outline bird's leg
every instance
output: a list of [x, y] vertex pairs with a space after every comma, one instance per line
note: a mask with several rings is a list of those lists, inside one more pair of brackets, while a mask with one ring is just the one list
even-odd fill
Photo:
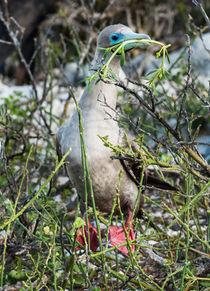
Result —
[[[89, 230], [90, 244], [90, 248], [92, 251], [96, 251], [99, 245], [97, 229], [91, 225], [91, 224], [88, 218]], [[87, 227], [85, 224], [84, 229], [84, 233], [82, 227], [80, 228], [79, 229], [77, 233], [77, 239], [76, 239], [81, 245], [85, 246], [85, 239], [86, 237], [86, 242], [88, 242], [88, 236]], [[78, 247], [77, 246], [76, 251], [82, 249]]]
[[[125, 243], [127, 242], [125, 233], [123, 227], [119, 227], [119, 226], [114, 225], [109, 227], [109, 238], [110, 242], [113, 246], [117, 246], [120, 244]], [[125, 223], [125, 227], [127, 231], [129, 227], [130, 224], [130, 229], [128, 235], [128, 239], [130, 240], [134, 240], [134, 234], [132, 222], [131, 220], [132, 212], [129, 210], [127, 221]], [[118, 248], [118, 249], [127, 256], [129, 256], [128, 247], [125, 245]], [[131, 249], [133, 253], [135, 246], [134, 245], [131, 245]]]

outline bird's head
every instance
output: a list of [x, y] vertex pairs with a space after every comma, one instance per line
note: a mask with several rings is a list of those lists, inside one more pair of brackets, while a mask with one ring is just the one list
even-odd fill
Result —
[[[97, 45], [98, 48], [108, 48], [118, 44], [120, 44], [126, 41], [131, 40], [135, 40], [146, 39], [150, 40], [149, 36], [145, 34], [141, 34], [135, 33], [128, 27], [124, 25], [120, 24], [115, 24], [117, 25], [111, 25], [102, 30], [99, 35]], [[149, 43], [145, 42], [141, 43], [137, 42], [133, 42], [125, 45], [124, 50], [126, 51], [131, 49], [135, 47], [140, 47], [149, 45]]]

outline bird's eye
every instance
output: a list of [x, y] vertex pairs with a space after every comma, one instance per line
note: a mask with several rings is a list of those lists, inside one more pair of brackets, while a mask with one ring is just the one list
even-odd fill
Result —
[[117, 41], [119, 37], [117, 37], [119, 36], [115, 34], [114, 35], [113, 34], [111, 38], [113, 41]]

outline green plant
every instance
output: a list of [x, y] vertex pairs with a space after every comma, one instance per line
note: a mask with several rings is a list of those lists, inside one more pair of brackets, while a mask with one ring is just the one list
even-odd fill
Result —
[[[166, 76], [168, 72], [164, 69], [165, 58], [166, 56], [169, 62], [170, 62], [168, 55], [167, 49], [171, 46], [170, 44], [166, 45], [160, 42], [154, 40], [142, 39], [140, 40], [129, 40], [106, 49], [102, 48], [97, 48], [101, 50], [106, 50], [103, 57], [105, 60], [108, 56], [109, 57], [105, 64], [101, 66], [98, 71], [88, 78], [88, 90], [92, 89], [91, 88], [91, 84], [94, 80], [96, 84], [102, 79], [102, 80], [106, 78], [108, 73], [110, 74], [109, 79], [110, 77], [114, 80], [118, 80], [116, 75], [113, 71], [109, 69], [109, 66], [114, 57], [118, 54], [121, 54], [121, 58], [120, 63], [123, 68], [125, 61], [125, 46], [129, 44], [136, 43], [143, 43], [145, 42], [149, 44], [153, 44], [161, 46], [160, 50], [156, 53], [156, 58], [158, 58], [162, 55], [163, 56], [162, 61], [160, 68], [149, 73], [155, 75], [150, 78], [148, 82], [150, 86], [154, 87], [155, 80], [157, 79], [161, 80], [162, 78], [166, 78]], [[111, 54], [112, 50], [114, 52]]]

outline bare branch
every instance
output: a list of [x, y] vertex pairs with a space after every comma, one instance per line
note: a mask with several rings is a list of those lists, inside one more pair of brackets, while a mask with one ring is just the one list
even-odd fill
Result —
[[210, 28], [210, 23], [209, 18], [204, 9], [202, 6], [202, 4], [195, 0], [192, 0], [192, 2], [197, 8], [198, 6], [198, 8], [202, 14], [205, 19], [206, 22], [209, 28]]
[[184, 104], [186, 100], [187, 95], [186, 95], [188, 87], [189, 87], [190, 78], [191, 68], [191, 48], [190, 39], [189, 35], [186, 34], [188, 50], [188, 63], [187, 76], [186, 85], [185, 85], [182, 99], [179, 112], [177, 119], [176, 131], [178, 130], [181, 122], [181, 118], [183, 111]]

